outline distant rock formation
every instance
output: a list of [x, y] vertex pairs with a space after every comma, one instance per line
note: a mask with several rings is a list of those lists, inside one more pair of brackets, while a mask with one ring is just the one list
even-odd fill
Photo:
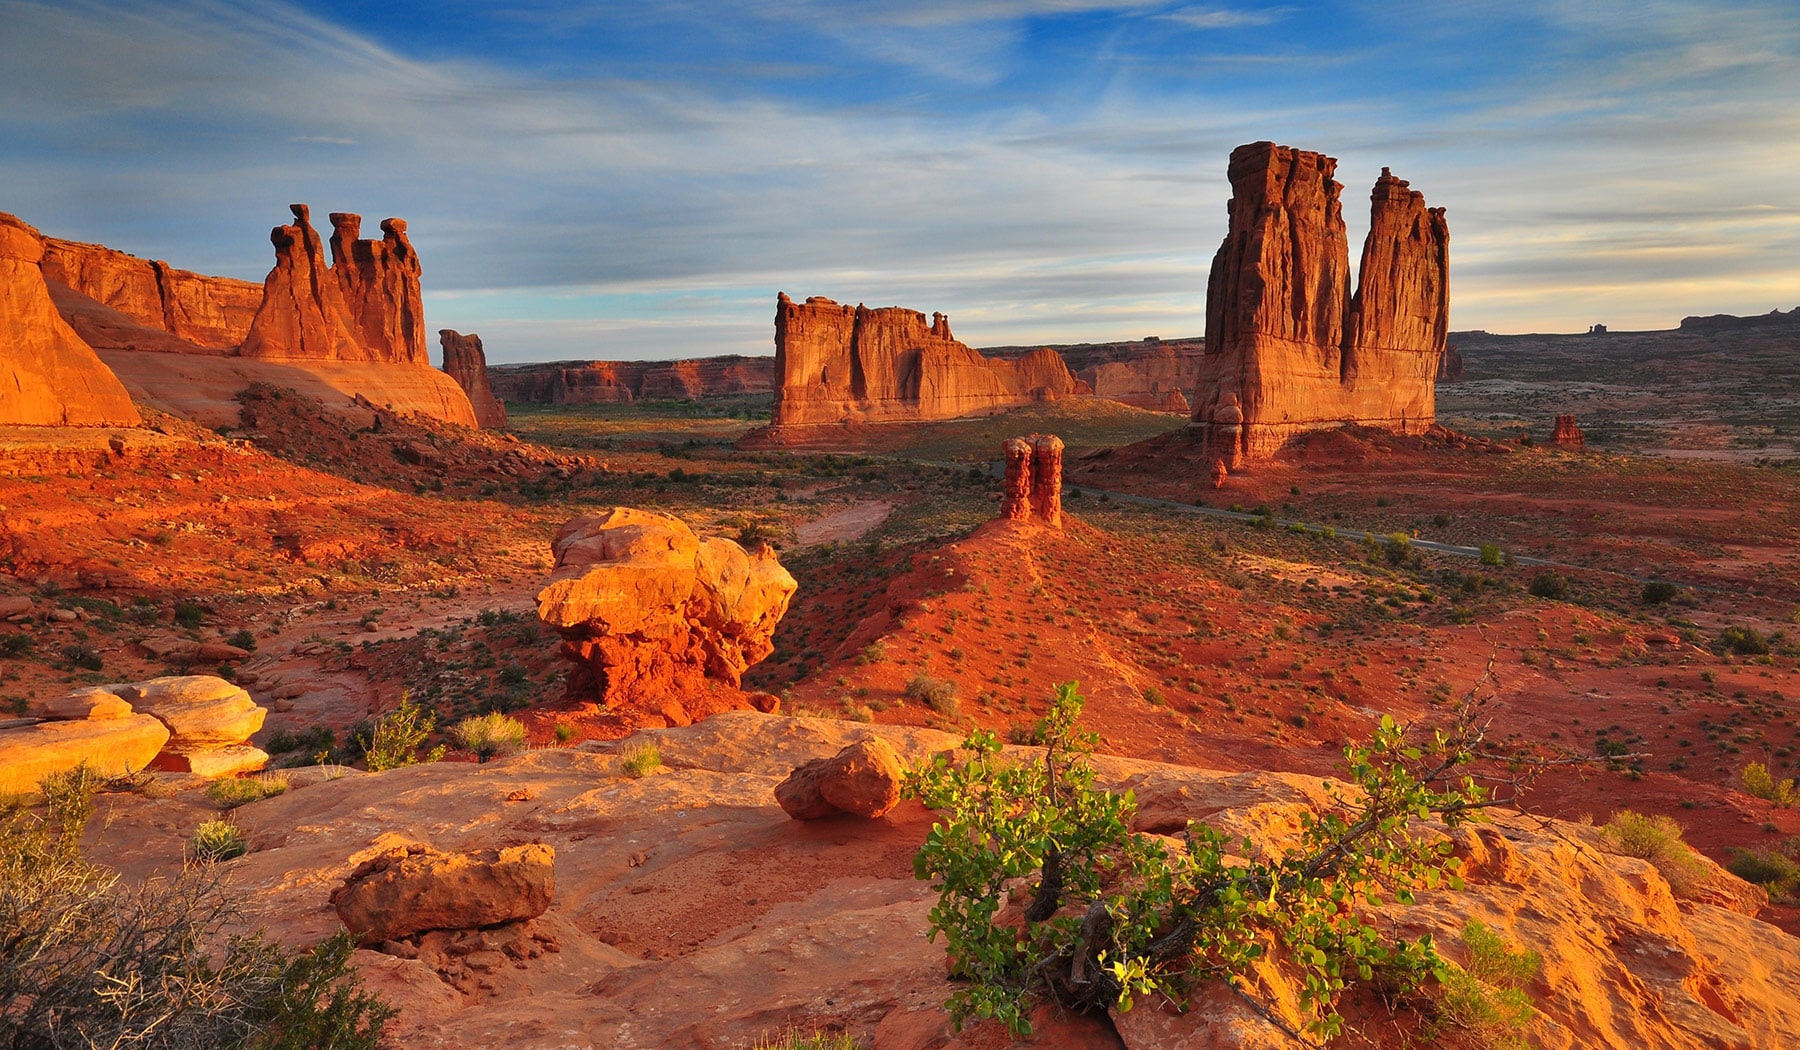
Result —
[[623, 403], [641, 400], [678, 400], [739, 394], [769, 394], [774, 388], [775, 364], [773, 357], [723, 356], [663, 362], [639, 361], [571, 361], [493, 366], [489, 370], [489, 381], [497, 397], [505, 401], [544, 404]]
[[1032, 435], [1026, 438], [1012, 438], [1003, 443], [1004, 476], [1001, 518], [1024, 523], [1034, 519], [1053, 528], [1061, 527], [1062, 467], [1064, 444], [1056, 435]]
[[253, 282], [198, 274], [175, 268], [163, 261], [149, 261], [100, 245], [45, 237], [44, 274], [47, 279], [58, 282], [149, 327], [158, 328], [200, 348], [226, 353], [233, 351], [245, 340], [262, 299], [262, 288]]
[[1300, 432], [1355, 424], [1417, 435], [1435, 423], [1435, 378], [1446, 342], [1448, 301], [1448, 234], [1443, 209], [1428, 209], [1422, 195], [1384, 169], [1371, 194], [1371, 226], [1362, 254], [1361, 287], [1350, 295], [1347, 242], [1333, 157], [1260, 141], [1234, 149], [1228, 169], [1233, 189], [1227, 235], [1214, 259], [1208, 287], [1207, 330], [1193, 417], [1207, 449], [1230, 468], [1271, 454]]
[[1738, 316], [1725, 314], [1683, 317], [1679, 326], [1681, 331], [1707, 333], [1736, 330], [1748, 328], [1791, 327], [1800, 329], [1800, 305], [1786, 312], [1776, 309], [1761, 315]]
[[449, 328], [439, 331], [443, 360], [442, 369], [453, 378], [468, 396], [480, 425], [485, 428], [504, 429], [508, 422], [504, 406], [494, 395], [490, 387], [484, 349], [479, 334], [462, 335]]
[[774, 429], [832, 423], [937, 420], [984, 413], [1088, 392], [1055, 351], [1045, 348], [1026, 353], [1015, 360], [989, 359], [953, 338], [945, 315], [936, 313], [928, 327], [923, 313], [898, 307], [875, 309], [842, 305], [820, 296], [798, 305], [781, 293], [775, 318], [776, 370]]
[[381, 221], [382, 240], [360, 239], [361, 215], [333, 212], [329, 217], [334, 229], [331, 240], [332, 272], [337, 278], [355, 330], [372, 359], [430, 366], [423, 315], [420, 262], [407, 234], [407, 222], [393, 217]]
[[1447, 344], [1440, 360], [1435, 379], [1439, 382], [1453, 382], [1461, 380], [1466, 372], [1463, 356], [1456, 344]]
[[[1123, 342], [1061, 345], [1047, 347], [1057, 352], [1078, 380], [1086, 384], [1093, 395], [1149, 410], [1191, 415], [1187, 393], [1193, 390], [1199, 376], [1204, 341], [1197, 338], [1172, 339], [1148, 338]], [[979, 352], [990, 358], [1018, 358], [1036, 347], [981, 347]]]
[[668, 724], [683, 724], [721, 709], [750, 706], [743, 696], [720, 707], [718, 690], [708, 690], [708, 679], [735, 692], [746, 668], [770, 656], [774, 631], [798, 585], [767, 545], [750, 554], [733, 541], [717, 538], [700, 539], [679, 518], [620, 506], [598, 515], [574, 518], [562, 527], [552, 543], [556, 572], [537, 598], [539, 619], [563, 637], [562, 655], [574, 662], [568, 684], [569, 696], [617, 709], [629, 707], [657, 714]]
[[0, 348], [0, 424], [49, 425], [137, 425], [141, 419], [122, 383], [56, 311], [40, 263], [45, 250], [39, 231], [8, 214], [0, 213]]
[[1556, 416], [1552, 442], [1556, 447], [1568, 449], [1580, 449], [1584, 447], [1585, 441], [1583, 433], [1577, 422], [1577, 416], [1572, 414], [1560, 414]]

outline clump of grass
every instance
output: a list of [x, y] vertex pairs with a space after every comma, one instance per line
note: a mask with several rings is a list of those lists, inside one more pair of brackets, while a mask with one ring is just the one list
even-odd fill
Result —
[[886, 647], [878, 641], [866, 645], [859, 653], [856, 659], [857, 665], [868, 665], [882, 662], [887, 656]]
[[569, 743], [577, 733], [575, 727], [569, 723], [560, 721], [555, 724], [553, 732], [557, 743]]
[[1465, 967], [1448, 969], [1442, 984], [1442, 993], [1437, 1003], [1440, 1027], [1449, 1026], [1470, 1034], [1479, 1045], [1497, 1050], [1527, 1050], [1532, 1045], [1525, 1032], [1536, 1011], [1523, 988], [1540, 973], [1543, 958], [1536, 952], [1512, 949], [1503, 938], [1476, 919], [1468, 920], [1461, 935], [1470, 957]]
[[289, 778], [284, 774], [277, 773], [258, 777], [220, 780], [208, 785], [206, 796], [222, 809], [229, 810], [245, 804], [285, 793], [290, 785]]
[[495, 756], [524, 750], [526, 746], [526, 727], [518, 720], [497, 712], [463, 719], [450, 728], [449, 734], [459, 747], [475, 754], [479, 762], [484, 763]]
[[952, 718], [960, 713], [960, 706], [957, 696], [957, 684], [953, 681], [936, 678], [922, 671], [909, 681], [903, 690], [907, 697], [923, 703], [939, 714]]
[[862, 1044], [854, 1037], [846, 1033], [823, 1033], [816, 1030], [809, 1034], [791, 1032], [775, 1037], [763, 1036], [752, 1046], [750, 1050], [861, 1050]]
[[628, 746], [621, 753], [621, 767], [626, 776], [635, 779], [643, 777], [662, 767], [662, 757], [658, 746], [651, 742], [643, 742]]
[[35, 644], [33, 639], [30, 635], [22, 633], [16, 633], [0, 636], [0, 657], [7, 658], [20, 658], [31, 652]]
[[209, 819], [199, 825], [190, 841], [190, 852], [198, 859], [210, 861], [225, 861], [241, 856], [248, 852], [249, 844], [245, 833], [231, 822], [221, 819]]
[[1619, 853], [1650, 861], [1664, 877], [1677, 895], [1688, 895], [1705, 883], [1707, 875], [1706, 865], [1682, 839], [1682, 828], [1676, 821], [1664, 815], [1639, 813], [1625, 808], [1616, 812], [1599, 833]]

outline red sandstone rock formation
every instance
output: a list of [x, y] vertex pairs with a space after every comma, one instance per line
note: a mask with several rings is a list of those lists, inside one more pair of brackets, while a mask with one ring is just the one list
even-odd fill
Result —
[[326, 266], [322, 242], [310, 223], [307, 204], [290, 205], [295, 223], [273, 228], [270, 237], [276, 251], [276, 264], [265, 280], [263, 300], [239, 353], [248, 357], [309, 360], [348, 361], [374, 360], [358, 339], [339, 282]]
[[709, 713], [700, 709], [708, 678], [735, 691], [745, 670], [773, 652], [772, 635], [798, 585], [766, 545], [752, 555], [731, 540], [698, 537], [679, 519], [631, 508], [615, 508], [599, 515], [576, 518], [564, 525], [552, 543], [557, 571], [538, 597], [538, 617], [563, 637], [562, 654], [576, 663], [569, 680], [569, 695], [615, 707], [629, 706], [659, 712], [672, 725]]
[[1465, 371], [1464, 360], [1458, 347], [1454, 344], [1447, 344], [1444, 353], [1441, 358], [1436, 376], [1436, 380], [1440, 382], [1454, 382], [1463, 378]]
[[1026, 438], [1012, 438], [1002, 443], [1005, 469], [1001, 518], [1022, 522], [1034, 519], [1052, 527], [1061, 528], [1062, 457], [1064, 444], [1056, 435], [1033, 435]]
[[429, 366], [418, 257], [406, 233], [407, 222], [394, 217], [381, 221], [382, 240], [360, 239], [361, 216], [351, 213], [330, 213], [333, 230], [331, 241], [332, 273], [337, 279], [354, 328], [370, 359]]
[[1552, 443], [1557, 447], [1568, 449], [1582, 449], [1585, 443], [1583, 432], [1578, 424], [1577, 417], [1572, 414], [1556, 415]]
[[1333, 158], [1263, 142], [1238, 147], [1228, 166], [1233, 189], [1228, 232], [1214, 260], [1209, 282], [1207, 334], [1193, 417], [1207, 446], [1233, 470], [1248, 459], [1270, 455], [1298, 433], [1352, 424], [1420, 434], [1435, 421], [1435, 378], [1447, 331], [1447, 227], [1442, 209], [1426, 209], [1422, 196], [1385, 169], [1372, 192], [1371, 226], [1362, 257], [1361, 288], [1349, 295], [1348, 252]]
[[798, 767], [774, 789], [777, 802], [792, 819], [813, 820], [845, 813], [871, 819], [886, 815], [899, 801], [905, 767], [891, 745], [876, 736], [851, 743], [830, 758], [813, 759]]
[[450, 854], [421, 844], [392, 848], [361, 863], [329, 897], [342, 922], [362, 946], [369, 946], [432, 930], [476, 928], [535, 918], [547, 910], [555, 893], [554, 848], [547, 844], [536, 843]]
[[468, 396], [481, 426], [487, 428], [504, 429], [508, 422], [504, 406], [494, 395], [490, 387], [484, 349], [478, 334], [462, 335], [453, 330], [445, 329], [439, 332], [443, 358], [442, 369], [453, 378]]
[[262, 288], [253, 282], [203, 275], [175, 268], [162, 261], [148, 261], [100, 245], [46, 238], [43, 268], [46, 278], [66, 286], [149, 327], [160, 329], [200, 348], [222, 352], [234, 351], [245, 339], [263, 296]]
[[39, 264], [45, 248], [37, 230], [8, 214], [0, 213], [0, 348], [0, 423], [34, 425], [137, 425], [141, 420], [123, 385], [57, 313]]
[[952, 337], [946, 317], [939, 312], [928, 327], [922, 313], [897, 307], [878, 309], [843, 306], [819, 296], [798, 305], [781, 293], [776, 316], [776, 384], [773, 423], [776, 428], [829, 423], [948, 419], [1088, 392], [1054, 351], [1040, 348], [1013, 360], [988, 359]]
[[644, 399], [693, 399], [725, 395], [769, 393], [774, 386], [774, 358], [723, 355], [715, 357], [669, 362], [621, 361], [570, 361], [489, 367], [489, 381], [497, 397], [505, 401], [550, 404], [591, 403], [621, 403]]

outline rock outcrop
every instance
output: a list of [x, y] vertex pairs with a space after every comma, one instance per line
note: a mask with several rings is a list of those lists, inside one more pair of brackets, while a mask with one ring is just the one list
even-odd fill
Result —
[[0, 424], [47, 425], [137, 425], [141, 419], [124, 386], [56, 311], [40, 264], [45, 250], [39, 231], [8, 214], [0, 213], [0, 348]]
[[1585, 444], [1584, 435], [1578, 423], [1576, 414], [1560, 414], [1555, 417], [1555, 422], [1552, 443], [1557, 447], [1567, 449], [1582, 449]]
[[359, 864], [329, 898], [348, 931], [364, 946], [391, 941], [432, 930], [463, 930], [535, 918], [548, 910], [555, 892], [554, 848], [541, 842], [501, 848], [449, 853], [418, 844], [388, 850]]
[[656, 712], [673, 725], [712, 713], [706, 706], [751, 707], [749, 697], [720, 697], [708, 680], [735, 692], [745, 670], [773, 652], [772, 635], [798, 585], [766, 545], [753, 555], [731, 540], [698, 537], [679, 519], [643, 510], [615, 508], [599, 515], [579, 517], [563, 525], [553, 542], [556, 571], [538, 597], [538, 617], [563, 637], [561, 653], [574, 662], [568, 685], [569, 697]]
[[[1202, 339], [1163, 339], [1152, 337], [1129, 342], [1065, 345], [1049, 347], [1059, 353], [1073, 374], [1090, 389], [1093, 395], [1144, 409], [1191, 415], [1188, 396], [1198, 380], [1204, 343]], [[1017, 357], [1028, 351], [1024, 347], [981, 348], [988, 357]]]
[[876, 736], [851, 743], [832, 757], [813, 759], [798, 767], [774, 789], [777, 802], [792, 819], [813, 820], [845, 813], [873, 820], [887, 814], [899, 801], [905, 767], [891, 745]]
[[497, 397], [504, 401], [547, 404], [623, 403], [640, 400], [687, 399], [746, 394], [765, 394], [773, 391], [775, 372], [773, 357], [723, 356], [667, 362], [631, 361], [566, 361], [489, 367], [489, 381]]
[[407, 222], [396, 217], [381, 221], [382, 240], [360, 239], [361, 215], [333, 212], [329, 217], [334, 229], [331, 240], [332, 274], [337, 278], [354, 330], [372, 360], [428, 366], [430, 362], [423, 313], [420, 261], [407, 235]]
[[1064, 444], [1056, 435], [1032, 435], [1026, 438], [1012, 438], [1003, 443], [1004, 478], [1001, 518], [1019, 522], [1036, 521], [1054, 528], [1061, 527], [1062, 467]]
[[199, 274], [175, 268], [163, 261], [149, 261], [100, 245], [45, 237], [44, 276], [124, 314], [143, 325], [162, 330], [200, 349], [232, 353], [245, 339], [263, 297], [262, 288], [253, 282]]
[[109, 777], [145, 769], [159, 753], [170, 736], [167, 726], [150, 715], [133, 713], [127, 704], [121, 712], [116, 704], [67, 704], [56, 708], [45, 721], [0, 729], [0, 795], [32, 793], [44, 777], [86, 765]]
[[1435, 422], [1435, 380], [1448, 331], [1448, 233], [1443, 210], [1426, 208], [1422, 195], [1384, 169], [1371, 194], [1371, 225], [1362, 255], [1361, 286], [1350, 294], [1347, 242], [1333, 157], [1260, 141], [1234, 150], [1228, 170], [1233, 189], [1227, 236], [1215, 256], [1208, 286], [1207, 332], [1192, 416], [1208, 452], [1232, 469], [1251, 459], [1270, 455], [1299, 433], [1354, 424], [1413, 434], [1422, 433]]
[[482, 342], [478, 334], [461, 335], [450, 328], [439, 331], [442, 354], [442, 370], [451, 376], [468, 396], [479, 424], [484, 428], [504, 429], [508, 422], [504, 406], [495, 396], [490, 388], [489, 374]]
[[1026, 353], [1016, 359], [989, 359], [953, 338], [946, 316], [936, 313], [928, 326], [923, 313], [898, 307], [877, 309], [841, 305], [819, 296], [798, 305], [781, 293], [775, 318], [776, 384], [772, 424], [775, 429], [837, 423], [934, 420], [986, 413], [1088, 392], [1055, 351], [1044, 348]]

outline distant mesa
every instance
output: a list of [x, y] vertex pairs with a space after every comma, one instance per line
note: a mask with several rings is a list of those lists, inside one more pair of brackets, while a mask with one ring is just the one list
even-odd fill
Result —
[[1427, 208], [1422, 195], [1384, 168], [1371, 193], [1371, 227], [1362, 254], [1359, 289], [1351, 295], [1347, 242], [1333, 157], [1260, 141], [1234, 149], [1227, 169], [1232, 186], [1228, 232], [1214, 259], [1208, 286], [1206, 338], [1192, 415], [1207, 454], [1234, 470], [1251, 460], [1268, 457], [1301, 433], [1352, 425], [1420, 435], [1435, 423], [1435, 382], [1446, 343], [1448, 308], [1448, 232], [1442, 208]]
[[1788, 311], [1772, 310], [1766, 314], [1741, 317], [1727, 314], [1683, 317], [1679, 326], [1682, 331], [1693, 332], [1719, 332], [1739, 330], [1750, 328], [1792, 328], [1800, 330], [1800, 305]]
[[[1096, 396], [1147, 410], [1191, 416], [1188, 394], [1198, 382], [1204, 342], [1197, 338], [1163, 340], [1157, 336], [1135, 341], [1051, 346], [1061, 356], [1072, 374]], [[982, 348], [980, 352], [990, 358], [1016, 358], [1036, 348], [1025, 347]]]
[[775, 362], [773, 358], [723, 354], [715, 357], [672, 361], [569, 361], [493, 366], [488, 369], [489, 382], [497, 398], [516, 403], [557, 404], [597, 404], [630, 403], [642, 400], [683, 400], [732, 395], [770, 393], [774, 388]]
[[451, 329], [444, 329], [439, 332], [444, 372], [451, 376], [468, 396], [480, 425], [485, 428], [503, 429], [509, 424], [504, 406], [491, 391], [483, 344], [478, 334], [463, 335]]

